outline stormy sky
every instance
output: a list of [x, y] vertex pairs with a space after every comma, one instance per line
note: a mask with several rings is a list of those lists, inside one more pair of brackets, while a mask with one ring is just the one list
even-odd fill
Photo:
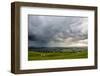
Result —
[[88, 19], [87, 17], [69, 16], [49, 16], [29, 15], [28, 18], [28, 47], [83, 47], [88, 45]]

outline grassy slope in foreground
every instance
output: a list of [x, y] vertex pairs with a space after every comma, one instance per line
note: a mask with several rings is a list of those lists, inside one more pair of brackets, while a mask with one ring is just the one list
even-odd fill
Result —
[[28, 60], [49, 60], [62, 59], [77, 59], [84, 58], [88, 58], [88, 51], [86, 50], [78, 52], [77, 51], [75, 52], [40, 52], [28, 51]]

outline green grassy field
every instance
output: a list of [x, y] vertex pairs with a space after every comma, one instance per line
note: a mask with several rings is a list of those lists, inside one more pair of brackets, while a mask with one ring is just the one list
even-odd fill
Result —
[[84, 58], [88, 58], [88, 54], [87, 50], [83, 50], [85, 51], [75, 52], [40, 52], [28, 51], [28, 60], [49, 60], [62, 59], [77, 59]]

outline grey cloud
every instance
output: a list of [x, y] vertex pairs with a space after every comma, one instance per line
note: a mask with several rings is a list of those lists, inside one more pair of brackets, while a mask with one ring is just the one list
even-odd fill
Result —
[[[28, 30], [28, 40], [29, 38], [28, 44], [30, 48], [30, 46], [33, 47], [51, 47], [49, 46], [55, 47], [59, 46], [59, 48], [61, 44], [65, 44], [65, 46], [63, 45], [62, 47], [69, 46], [71, 44], [75, 44], [76, 42], [76, 45], [78, 41], [87, 39], [88, 37], [88, 19], [87, 17], [83, 17], [65, 16], [67, 17], [63, 16], [41, 16], [29, 15]], [[71, 40], [68, 40], [69, 39]], [[87, 46], [87, 43], [86, 44]]]

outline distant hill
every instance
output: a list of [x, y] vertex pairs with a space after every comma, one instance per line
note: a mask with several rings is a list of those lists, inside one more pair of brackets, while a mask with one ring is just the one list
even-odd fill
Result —
[[30, 47], [28, 48], [30, 52], [31, 51], [42, 52], [58, 52], [71, 51], [81, 51], [88, 50], [88, 47]]

